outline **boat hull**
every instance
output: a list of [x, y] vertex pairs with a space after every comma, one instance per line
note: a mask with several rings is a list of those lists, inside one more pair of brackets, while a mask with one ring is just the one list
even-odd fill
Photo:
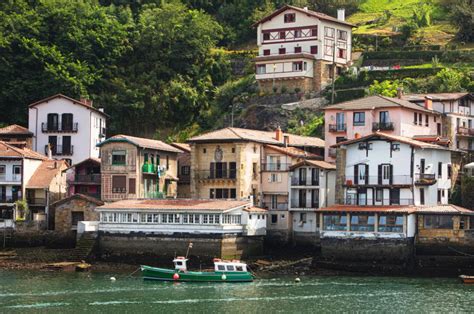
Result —
[[249, 282], [253, 281], [253, 277], [251, 273], [247, 272], [198, 272], [188, 271], [186, 272], [168, 269], [152, 267], [143, 265], [141, 268], [143, 279], [148, 280], [168, 281], [185, 282]]
[[464, 284], [474, 284], [474, 276], [470, 276], [462, 275], [458, 277], [463, 281]]

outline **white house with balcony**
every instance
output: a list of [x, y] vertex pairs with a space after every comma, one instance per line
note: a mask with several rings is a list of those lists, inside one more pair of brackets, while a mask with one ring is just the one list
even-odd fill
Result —
[[319, 218], [315, 211], [320, 208], [330, 206], [335, 203], [335, 183], [336, 167], [332, 164], [318, 160], [304, 160], [290, 167], [289, 190], [289, 211], [291, 215], [291, 230], [294, 243], [308, 243], [313, 244], [317, 241], [318, 223]]
[[327, 85], [331, 78], [343, 68], [349, 65], [351, 61], [352, 37], [352, 29], [353, 25], [345, 21], [345, 14], [343, 9], [339, 10], [337, 18], [332, 17], [322, 13], [289, 5], [285, 5], [271, 14], [263, 18], [254, 24], [257, 30], [258, 55], [255, 60], [256, 76], [260, 89], [268, 91], [284, 87], [288, 90], [319, 91]]
[[78, 100], [59, 94], [57, 94], [29, 105], [29, 131], [33, 133], [33, 141], [32, 145], [34, 150], [42, 154], [49, 155], [48, 146], [51, 151], [51, 157], [55, 159], [64, 159], [68, 160], [70, 165], [78, 163], [89, 158], [99, 158], [99, 149], [96, 145], [106, 138], [106, 122], [107, 116], [102, 109], [93, 107], [92, 101], [84, 99]]
[[400, 136], [390, 135], [380, 132], [376, 132], [360, 138], [339, 143], [333, 146], [346, 152], [340, 152], [343, 157], [338, 164], [338, 181], [335, 188], [343, 193], [338, 193], [336, 197], [337, 203], [347, 205], [370, 206], [398, 206], [447, 204], [451, 186], [451, 151], [445, 147], [423, 142]]

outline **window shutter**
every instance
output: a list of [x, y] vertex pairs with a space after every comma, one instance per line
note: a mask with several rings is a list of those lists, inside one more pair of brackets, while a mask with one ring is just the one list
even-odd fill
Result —
[[382, 183], [382, 179], [383, 175], [382, 170], [382, 165], [378, 165], [378, 184], [381, 185]]
[[278, 182], [282, 182], [282, 175], [280, 174], [277, 175], [278, 181]]
[[215, 171], [215, 164], [216, 163], [212, 162], [210, 164], [210, 178], [214, 178], [215, 174], [214, 175]]
[[227, 178], [227, 164], [228, 163], [224, 162], [222, 164], [222, 177]]
[[390, 164], [389, 169], [389, 182], [391, 186], [393, 183], [393, 166], [394, 165]]
[[355, 165], [354, 168], [354, 184], [356, 184], [357, 186], [358, 182], [358, 174], [359, 170], [358, 172], [359, 165]]
[[369, 165], [367, 165], [369, 164], [365, 165], [365, 184], [369, 184]]
[[129, 194], [136, 194], [136, 179], [134, 178], [129, 178]]

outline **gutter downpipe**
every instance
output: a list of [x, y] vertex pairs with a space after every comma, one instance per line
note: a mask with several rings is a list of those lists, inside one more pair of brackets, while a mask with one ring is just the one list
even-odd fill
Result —
[[36, 122], [35, 120], [35, 136], [34, 134], [35, 140], [35, 151], [37, 151], [38, 133], [38, 108], [36, 107], [32, 108], [35, 109], [36, 113], [35, 118]]

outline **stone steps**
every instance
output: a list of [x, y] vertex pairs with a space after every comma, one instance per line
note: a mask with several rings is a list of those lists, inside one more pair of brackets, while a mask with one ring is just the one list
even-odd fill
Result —
[[84, 234], [77, 240], [75, 249], [72, 251], [70, 256], [70, 260], [77, 261], [84, 261], [88, 259], [92, 253], [96, 245], [97, 241], [97, 239], [95, 235], [85, 233], [87, 234]]

